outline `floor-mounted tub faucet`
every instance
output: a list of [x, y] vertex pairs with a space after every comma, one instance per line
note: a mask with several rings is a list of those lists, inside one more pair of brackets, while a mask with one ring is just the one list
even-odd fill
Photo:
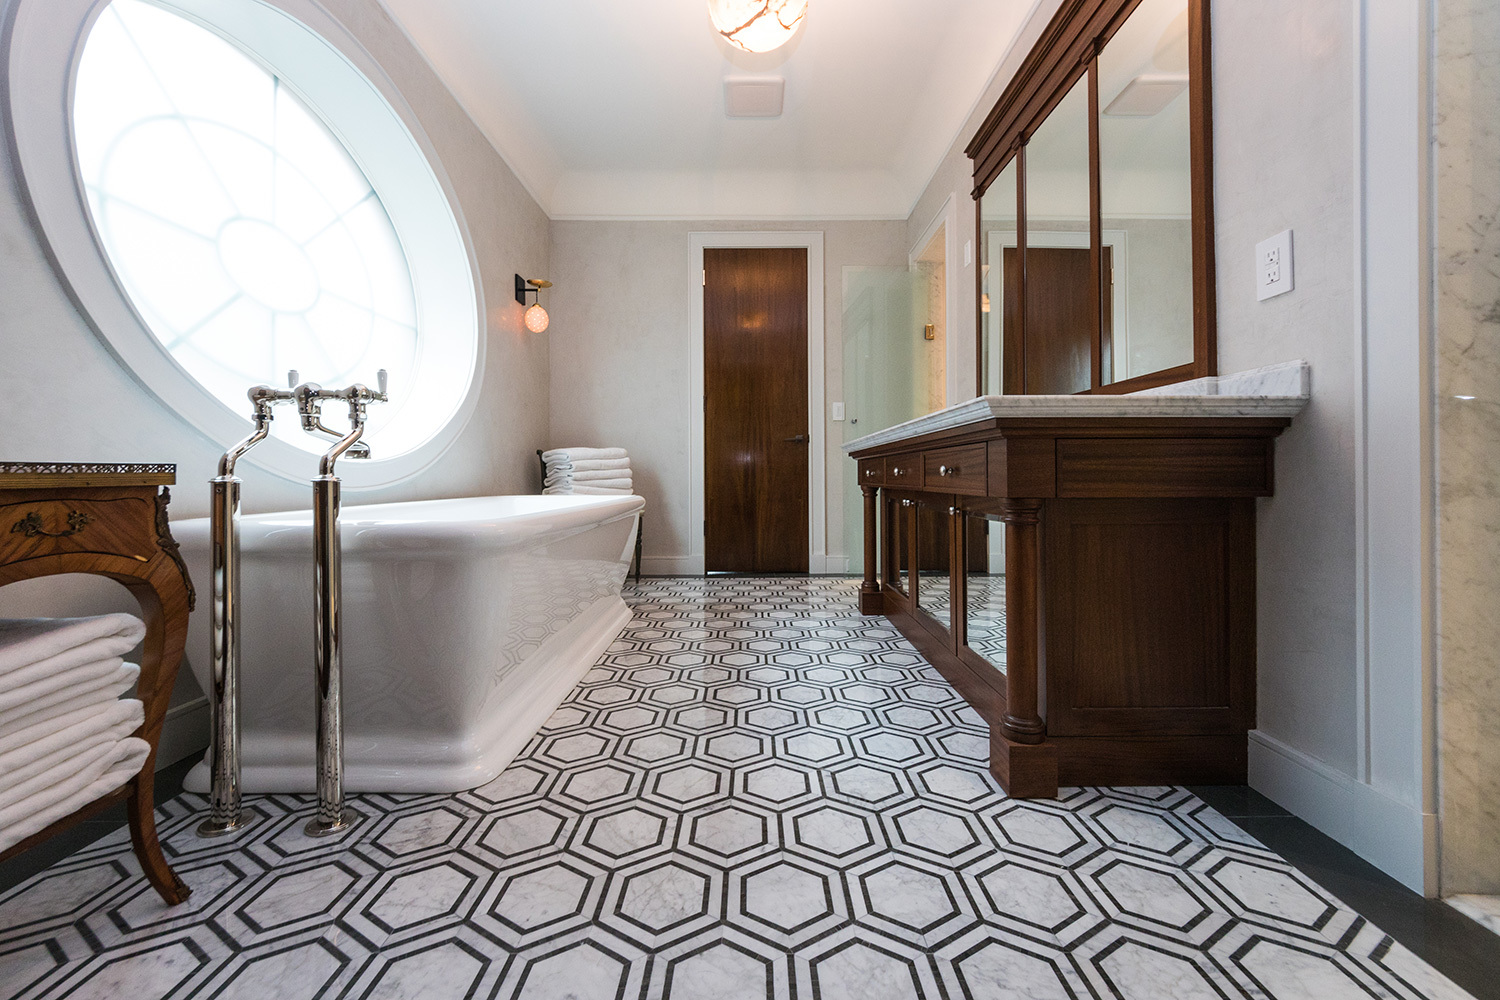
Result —
[[[313, 481], [313, 510], [315, 591], [316, 742], [318, 813], [304, 828], [308, 835], [321, 836], [343, 832], [359, 817], [345, 808], [342, 783], [343, 747], [341, 696], [341, 555], [338, 519], [340, 504], [341, 482], [335, 473], [335, 462], [342, 456], [369, 458], [370, 447], [360, 440], [365, 430], [368, 403], [387, 401], [387, 373], [383, 369], [378, 372], [378, 392], [358, 383], [345, 389], [330, 390], [311, 383], [299, 385], [293, 390], [304, 430], [337, 437], [335, 444], [321, 457], [319, 474]], [[333, 400], [348, 402], [350, 430], [341, 436], [321, 422], [321, 404]]]
[[[241, 481], [235, 474], [236, 461], [268, 436], [275, 405], [295, 399], [293, 390], [257, 384], [246, 393], [253, 406], [253, 433], [228, 450], [220, 460], [217, 476], [211, 480], [210, 527], [211, 571], [210, 631], [211, 725], [209, 817], [196, 828], [200, 837], [222, 836], [236, 832], [250, 823], [242, 814], [240, 779], [241, 770], [240, 749], [239, 673], [241, 642], [239, 627], [240, 575], [240, 509]], [[288, 384], [295, 384], [296, 378], [292, 372]]]

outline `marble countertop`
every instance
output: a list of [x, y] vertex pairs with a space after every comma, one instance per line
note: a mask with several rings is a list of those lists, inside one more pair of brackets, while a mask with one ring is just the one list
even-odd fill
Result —
[[1124, 395], [1032, 395], [982, 396], [844, 443], [846, 453], [996, 419], [1141, 418], [1296, 417], [1310, 398], [1310, 370], [1306, 361], [1296, 360], [1233, 374], [1197, 379]]

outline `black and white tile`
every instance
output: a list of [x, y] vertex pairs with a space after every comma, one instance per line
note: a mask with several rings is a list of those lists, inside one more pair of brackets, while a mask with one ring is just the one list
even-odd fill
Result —
[[1462, 998], [1463, 992], [1190, 794], [1178, 788], [1067, 789], [1057, 801], [1008, 800], [987, 772], [985, 725], [885, 620], [856, 614], [857, 581], [798, 579], [650, 580], [628, 592], [635, 619], [512, 766], [492, 784], [460, 795], [360, 795], [361, 824], [333, 843], [301, 835], [314, 804], [304, 796], [256, 796], [257, 823], [233, 842], [196, 839], [203, 799], [185, 794], [161, 806], [164, 848], [194, 893], [180, 908], [166, 908], [140, 877], [123, 834], [110, 837], [0, 898], [0, 998], [505, 998], [595, 1000], [800, 998], [804, 1000], [998, 1000], [1002, 998]]

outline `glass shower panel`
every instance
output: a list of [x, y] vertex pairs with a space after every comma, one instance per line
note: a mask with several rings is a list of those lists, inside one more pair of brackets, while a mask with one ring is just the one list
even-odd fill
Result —
[[[909, 268], [848, 266], [843, 269], [842, 348], [845, 419], [842, 424], [842, 441], [847, 442], [927, 413], [928, 351], [914, 302], [915, 275]], [[863, 573], [863, 502], [854, 460], [844, 460], [844, 551], [849, 555], [851, 573]]]
[[1003, 674], [1006, 663], [1005, 575], [1003, 538], [1004, 524], [971, 513], [966, 519], [968, 562], [966, 578], [966, 611], [967, 646]]

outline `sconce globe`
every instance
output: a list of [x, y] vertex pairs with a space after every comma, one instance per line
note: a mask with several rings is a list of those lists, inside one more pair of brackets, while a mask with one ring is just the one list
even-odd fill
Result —
[[550, 318], [546, 310], [539, 304], [534, 303], [525, 310], [523, 320], [528, 330], [539, 334], [545, 332], [549, 326]]
[[708, 0], [709, 12], [715, 28], [723, 38], [745, 51], [759, 53], [769, 52], [787, 43], [799, 31], [806, 14], [809, 0]]

